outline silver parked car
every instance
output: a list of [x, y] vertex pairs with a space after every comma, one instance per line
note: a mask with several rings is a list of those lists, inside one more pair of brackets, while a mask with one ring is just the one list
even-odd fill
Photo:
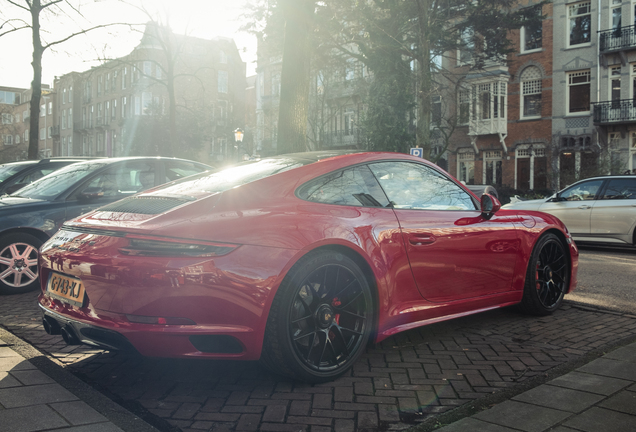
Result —
[[609, 243], [636, 246], [636, 175], [623, 175], [621, 176], [606, 176], [589, 178], [575, 183], [550, 197], [538, 200], [521, 201], [502, 206], [507, 209], [536, 210], [548, 213], [556, 216], [563, 221], [572, 235], [575, 241], [582, 242]]

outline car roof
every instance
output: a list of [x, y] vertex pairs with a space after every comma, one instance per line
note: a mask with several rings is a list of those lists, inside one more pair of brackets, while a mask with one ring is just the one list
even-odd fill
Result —
[[628, 179], [632, 178], [636, 178], [636, 175], [630, 174], [622, 174], [618, 175], [604, 175], [591, 177], [579, 180], [576, 183], [583, 181], [598, 179], [602, 179], [602, 180], [606, 179], [623, 178]]
[[82, 161], [78, 161], [77, 164], [93, 164], [97, 163], [102, 164], [111, 164], [120, 162], [140, 160], [177, 160], [181, 161], [190, 162], [202, 165], [208, 165], [203, 163], [195, 161], [179, 158], [172, 157], [150, 156], [131, 156], [127, 157], [103, 158], [100, 158]]
[[34, 160], [25, 160], [27, 161], [22, 161], [8, 162], [0, 164], [0, 166], [13, 165], [24, 165], [28, 166], [33, 165], [38, 163], [38, 161]]

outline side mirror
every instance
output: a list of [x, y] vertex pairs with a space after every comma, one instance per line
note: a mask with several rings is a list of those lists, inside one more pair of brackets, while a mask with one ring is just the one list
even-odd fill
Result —
[[104, 192], [102, 188], [98, 187], [91, 187], [84, 189], [80, 194], [79, 198], [83, 200], [89, 200], [97, 198], [102, 197], [104, 196]]
[[494, 213], [500, 210], [501, 204], [498, 199], [493, 196], [489, 194], [483, 194], [481, 198], [481, 208], [482, 216], [486, 219], [490, 219]]

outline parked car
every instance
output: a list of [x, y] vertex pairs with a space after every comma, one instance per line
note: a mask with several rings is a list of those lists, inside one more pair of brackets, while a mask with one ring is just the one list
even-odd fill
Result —
[[557, 193], [547, 198], [536, 200], [521, 201], [505, 205], [504, 209], [537, 210], [551, 214], [557, 217], [565, 224], [575, 240], [581, 242], [604, 243], [618, 245], [629, 245], [636, 246], [636, 175], [619, 175], [617, 176], [602, 176], [585, 179], [577, 182]]
[[201, 174], [118, 201], [68, 222], [41, 249], [41, 290], [38, 302], [44, 314], [44, 328], [51, 334], [60, 333], [69, 344], [87, 343], [113, 349], [133, 349], [147, 356], [259, 360], [275, 371], [310, 382], [328, 381], [348, 371], [372, 338], [377, 342], [405, 329], [490, 309], [520, 303], [526, 311], [547, 315], [559, 307], [565, 294], [576, 286], [578, 252], [564, 226], [552, 215], [499, 210], [497, 198], [484, 194], [480, 200], [445, 172], [420, 158], [394, 153], [358, 153], [315, 152], [280, 156], [247, 162], [218, 172]]
[[111, 202], [172, 180], [176, 180], [186, 176], [207, 170], [209, 166], [199, 163], [180, 159], [139, 157], [129, 158], [97, 159], [66, 166], [26, 186], [12, 195], [0, 198], [0, 293], [6, 294], [23, 292], [38, 288], [38, 275], [37, 264], [38, 248], [59, 229], [63, 222]]
[[30, 160], [28, 161], [9, 162], [0, 165], [0, 184], [6, 179], [22, 170], [34, 165], [38, 163], [38, 161]]
[[[19, 167], [20, 169], [14, 170], [12, 175], [3, 178], [0, 184], [0, 196], [9, 195], [17, 191], [23, 187], [59, 169], [71, 164], [86, 160], [95, 159], [91, 157], [58, 157], [52, 158], [42, 159], [38, 161], [33, 161], [17, 162], [4, 165]], [[12, 172], [8, 170], [7, 173]]]

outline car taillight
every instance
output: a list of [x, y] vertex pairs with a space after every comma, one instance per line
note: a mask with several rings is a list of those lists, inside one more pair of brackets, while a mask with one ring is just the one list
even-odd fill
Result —
[[166, 256], [215, 257], [226, 255], [236, 249], [240, 245], [223, 243], [203, 242], [192, 242], [180, 239], [166, 239], [158, 240], [134, 237], [128, 237], [129, 243], [128, 247], [120, 248], [119, 251], [125, 255], [146, 256]]

